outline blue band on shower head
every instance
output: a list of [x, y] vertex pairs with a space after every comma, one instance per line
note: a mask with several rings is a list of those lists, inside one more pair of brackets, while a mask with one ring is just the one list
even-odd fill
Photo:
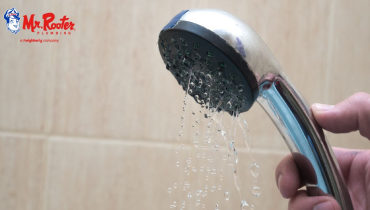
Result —
[[170, 22], [162, 29], [162, 31], [165, 30], [169, 29], [176, 25], [176, 24], [186, 12], [190, 11], [188, 10], [184, 10], [182, 11], [172, 18]]

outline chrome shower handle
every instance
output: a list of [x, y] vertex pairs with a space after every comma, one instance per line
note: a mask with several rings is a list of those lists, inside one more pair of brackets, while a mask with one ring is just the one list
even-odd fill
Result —
[[271, 76], [270, 74], [268, 79], [261, 79], [260, 88], [260, 94], [257, 100], [272, 120], [280, 132], [289, 148], [300, 172], [305, 182], [307, 187], [315, 187], [325, 193], [332, 195], [338, 202], [343, 210], [353, 210], [352, 204], [348, 190], [341, 173], [338, 164], [330, 146], [324, 135], [321, 127], [316, 122], [309, 107], [296, 89], [282, 76]]

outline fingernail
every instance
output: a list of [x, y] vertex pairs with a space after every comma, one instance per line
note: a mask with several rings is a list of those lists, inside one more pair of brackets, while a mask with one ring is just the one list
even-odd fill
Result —
[[333, 105], [319, 104], [315, 104], [317, 110], [320, 111], [327, 111], [333, 108], [335, 106]]
[[329, 201], [325, 201], [327, 202], [323, 202], [318, 204], [314, 206], [313, 210], [334, 210], [332, 203]]
[[283, 175], [281, 173], [278, 178], [278, 188], [280, 192], [280, 183], [282, 179]]

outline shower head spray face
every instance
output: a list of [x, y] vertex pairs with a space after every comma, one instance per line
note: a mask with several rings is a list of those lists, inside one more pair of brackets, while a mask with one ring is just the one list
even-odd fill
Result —
[[256, 79], [242, 55], [238, 50], [234, 48], [224, 39], [212, 31], [202, 26], [192, 22], [175, 20], [175, 18], [181, 18], [182, 12], [169, 23], [176, 23], [172, 26], [167, 26], [160, 32], [158, 44], [161, 55], [166, 67], [173, 75], [185, 91], [194, 98], [197, 103], [207, 105], [211, 108], [227, 111], [231, 114], [235, 112], [241, 113], [249, 110], [258, 96], [258, 88]]

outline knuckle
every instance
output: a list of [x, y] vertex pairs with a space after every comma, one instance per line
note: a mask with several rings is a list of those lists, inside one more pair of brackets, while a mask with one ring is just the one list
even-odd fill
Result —
[[370, 150], [364, 150], [359, 153], [368, 161], [366, 161], [369, 165], [370, 168]]
[[359, 131], [361, 135], [369, 139], [370, 141], [370, 131], [368, 128], [370, 125], [370, 95], [364, 92], [360, 92], [353, 95], [354, 99], [354, 104], [352, 105], [355, 105], [357, 110], [358, 126]]
[[358, 92], [349, 97], [349, 100], [353, 102], [357, 105], [365, 105], [370, 99], [370, 95], [368, 93], [364, 92]]

